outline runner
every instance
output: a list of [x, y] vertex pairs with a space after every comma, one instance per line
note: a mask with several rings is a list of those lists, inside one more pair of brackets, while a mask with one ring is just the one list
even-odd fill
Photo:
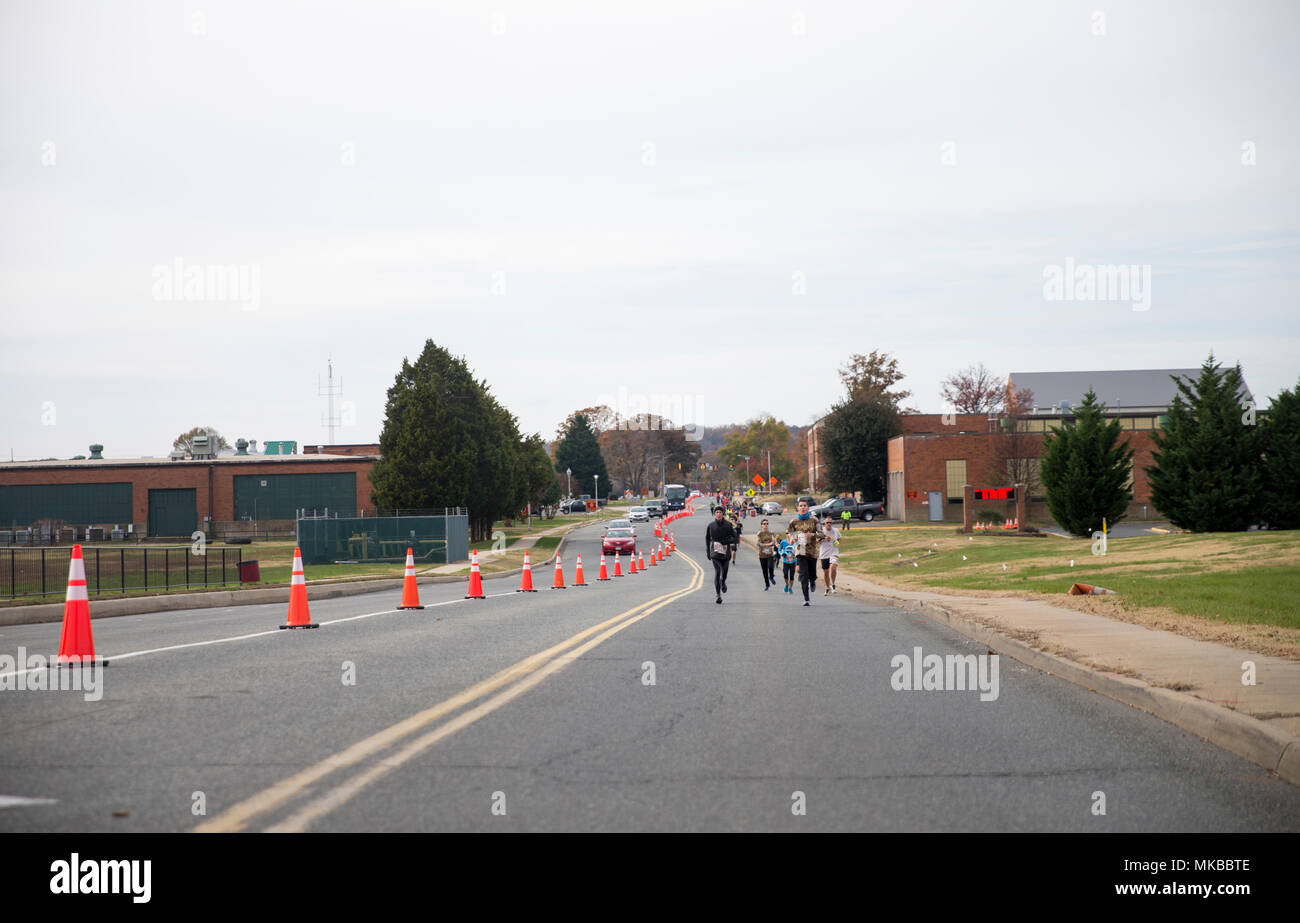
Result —
[[771, 585], [775, 585], [776, 539], [769, 529], [769, 522], [765, 518], [760, 524], [760, 530], [757, 537], [759, 559], [765, 582], [765, 591], [769, 590]]
[[722, 604], [722, 594], [726, 592], [726, 578], [730, 562], [735, 555], [735, 543], [737, 539], [734, 528], [725, 520], [722, 507], [714, 510], [714, 521], [706, 528], [706, 554], [713, 562], [715, 570], [715, 583], [716, 603]]
[[835, 586], [837, 571], [840, 532], [828, 520], [824, 527], [819, 553], [820, 561], [826, 586], [824, 595], [828, 596], [838, 593]]
[[797, 516], [789, 522], [787, 536], [796, 549], [800, 583], [805, 601], [804, 606], [810, 606], [810, 585], [815, 589], [818, 544], [821, 534], [818, 519], [810, 514], [807, 500], [800, 500], [797, 505]]
[[785, 585], [784, 592], [793, 594], [793, 585], [795, 577], [797, 564], [796, 549], [792, 543], [783, 539], [778, 547], [782, 562]]

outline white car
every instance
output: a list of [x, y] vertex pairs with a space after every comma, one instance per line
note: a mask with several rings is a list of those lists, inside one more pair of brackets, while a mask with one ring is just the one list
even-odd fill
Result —
[[616, 519], [608, 522], [604, 528], [604, 534], [607, 534], [613, 530], [620, 529], [632, 529], [631, 521], [627, 519]]
[[631, 522], [648, 522], [650, 517], [649, 510], [643, 506], [636, 506], [629, 509], [628, 518]]

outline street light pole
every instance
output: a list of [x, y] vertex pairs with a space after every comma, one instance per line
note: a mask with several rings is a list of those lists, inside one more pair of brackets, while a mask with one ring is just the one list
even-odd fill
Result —
[[594, 474], [595, 489], [594, 496], [596, 503], [596, 514], [599, 519], [599, 493], [598, 486], [599, 474]]
[[570, 499], [572, 497], [571, 486], [571, 468], [566, 468], [566, 489], [567, 495]]

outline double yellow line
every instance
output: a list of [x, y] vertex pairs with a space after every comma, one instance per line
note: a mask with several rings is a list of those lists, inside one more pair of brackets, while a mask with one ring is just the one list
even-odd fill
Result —
[[640, 604], [521, 661], [427, 709], [409, 717], [265, 789], [194, 828], [194, 832], [236, 832], [246, 829], [255, 819], [285, 805], [328, 776], [355, 765], [398, 744], [462, 708], [479, 703], [380, 758], [364, 770], [335, 785], [281, 821], [266, 828], [267, 832], [303, 832], [316, 820], [343, 805], [362, 790], [427, 749], [515, 699], [617, 633], [667, 605], [699, 589], [704, 580], [704, 571], [689, 555], [677, 552], [695, 572], [685, 587]]

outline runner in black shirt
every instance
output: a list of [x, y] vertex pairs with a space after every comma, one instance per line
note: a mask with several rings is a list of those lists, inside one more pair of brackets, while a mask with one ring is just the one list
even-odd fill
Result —
[[726, 578], [734, 546], [738, 540], [737, 533], [730, 523], [725, 520], [722, 507], [717, 507], [714, 520], [706, 529], [706, 553], [713, 562], [715, 570], [715, 581], [716, 603], [721, 604], [723, 594], [726, 590]]

